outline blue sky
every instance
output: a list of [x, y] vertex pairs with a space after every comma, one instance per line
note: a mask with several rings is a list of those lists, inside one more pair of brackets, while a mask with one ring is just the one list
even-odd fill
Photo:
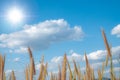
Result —
[[[7, 56], [6, 65], [6, 72], [8, 69], [8, 71], [13, 69], [17, 71], [18, 70], [23, 70], [28, 62], [29, 62], [29, 58], [25, 51], [27, 46], [29, 46], [32, 48], [34, 55], [33, 53], [36, 63], [36, 65], [39, 64], [40, 57], [43, 55], [45, 56], [45, 60], [53, 64], [52, 62], [56, 62], [56, 59], [58, 62], [61, 57], [59, 56], [63, 56], [65, 52], [71, 59], [70, 55], [79, 58], [84, 55], [84, 52], [88, 52], [87, 53], [91, 60], [92, 59], [97, 59], [99, 63], [102, 59], [99, 60], [98, 58], [102, 52], [105, 53], [105, 49], [103, 41], [101, 34], [101, 28], [104, 28], [105, 31], [109, 42], [113, 47], [113, 54], [119, 55], [120, 47], [120, 15], [119, 17], [120, 11], [120, 4], [119, 6], [120, 1], [118, 0], [66, 0], [0, 0], [0, 28], [1, 26], [0, 33], [0, 53], [4, 54], [5, 52]], [[16, 7], [22, 10], [24, 17], [22, 21], [17, 24], [13, 24], [9, 21], [5, 19], [7, 19], [6, 15], [9, 9], [14, 8], [12, 7]], [[94, 52], [99, 55], [93, 55]], [[118, 69], [119, 67], [117, 63]], [[91, 57], [92, 54], [93, 57]]]

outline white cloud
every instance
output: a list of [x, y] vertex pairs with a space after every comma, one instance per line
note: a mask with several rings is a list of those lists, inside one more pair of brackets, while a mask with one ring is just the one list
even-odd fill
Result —
[[35, 65], [36, 70], [40, 70], [41, 64], [42, 63], [39, 63]]
[[[83, 38], [84, 34], [84, 32], [83, 32], [81, 27], [79, 26], [70, 27], [70, 25], [63, 19], [60, 19], [56, 20], [47, 20], [43, 22], [37, 23], [39, 24], [29, 25], [25, 25], [23, 30], [15, 32], [8, 34], [1, 34], [0, 37], [0, 47], [10, 48], [12, 49], [20, 47], [22, 47], [22, 48], [30, 46], [32, 48], [38, 50], [42, 50], [47, 48], [53, 43], [64, 41], [71, 40], [79, 40]], [[18, 49], [16, 52], [20, 52]]]
[[[58, 70], [58, 64], [61, 64], [63, 59], [63, 56], [57, 56], [53, 57], [50, 61], [49, 63], [48, 61], [48, 67], [49, 65], [48, 70], [53, 72], [54, 71]], [[72, 55], [67, 55], [67, 58], [70, 63], [74, 60], [73, 59], [76, 61], [81, 61], [82, 58], [81, 55], [74, 52], [75, 53], [70, 54]], [[39, 70], [40, 69], [40, 65], [42, 64], [39, 63], [37, 64], [36, 65], [36, 69]]]
[[112, 50], [113, 55], [115, 55], [119, 54], [120, 56], [120, 46], [115, 46], [117, 47], [113, 47]]
[[115, 36], [120, 37], [120, 24], [119, 24], [113, 28], [111, 32], [112, 35], [117, 35]]
[[[90, 60], [97, 60], [95, 61], [100, 60], [98, 61], [104, 60], [105, 57], [106, 59], [106, 54], [107, 54], [106, 50], [98, 50], [87, 54], [87, 58]], [[71, 62], [73, 59], [77, 61], [78, 62], [82, 62], [80, 61], [85, 60], [84, 55], [81, 55], [77, 53], [72, 50], [72, 53], [69, 55], [67, 55], [68, 60]], [[112, 47], [112, 51], [111, 49], [113, 57], [114, 59], [114, 56], [119, 56], [120, 54], [120, 46], [115, 46], [117, 47]], [[51, 62], [58, 63], [62, 61], [63, 57], [64, 56], [55, 56], [57, 57], [53, 57], [51, 60]], [[116, 62], [116, 61], [117, 60], [113, 61]]]
[[71, 49], [70, 51], [69, 49], [69, 54], [75, 53], [73, 52], [75, 51]]
[[70, 63], [71, 62], [73, 61], [73, 59], [78, 62], [82, 61], [82, 55], [81, 55], [77, 53], [73, 52], [72, 54], [67, 56], [67, 57]]
[[[120, 72], [120, 67], [114, 67], [114, 72]], [[104, 72], [106, 73], [110, 73], [110, 70], [109, 69]]]
[[[12, 71], [14, 71], [16, 79], [19, 80], [25, 80], [25, 78], [24, 71], [19, 70], [15, 70], [7, 69], [9, 70], [5, 70], [6, 78], [6, 80], [9, 80], [9, 77]], [[21, 76], [22, 76], [22, 77], [21, 78]]]
[[[102, 63], [105, 61], [106, 55], [107, 54], [106, 50], [98, 50], [87, 54], [88, 59], [92, 67], [96, 70], [97, 70], [97, 69], [102, 67]], [[82, 68], [86, 67], [84, 66], [85, 62], [84, 55], [81, 55], [75, 52], [73, 51], [75, 50], [70, 51], [72, 50], [69, 51], [72, 52], [71, 54], [67, 55], [67, 58], [71, 65], [73, 62], [72, 63], [73, 59], [78, 63], [82, 64], [82, 65], [81, 69]], [[58, 57], [53, 57], [50, 62], [49, 65], [50, 68], [48, 69], [56, 69], [57, 68], [58, 70], [58, 64], [62, 64], [61, 63], [63, 59], [63, 56], [56, 56]], [[115, 46], [117, 47], [112, 47], [112, 51], [113, 61], [113, 65], [115, 66], [119, 64], [118, 59], [117, 61], [118, 58], [117, 59], [118, 56], [119, 54], [120, 56], [120, 46]], [[108, 61], [108, 65], [110, 65], [110, 61]], [[117, 57], [115, 57], [116, 55]]]
[[42, 64], [39, 63], [35, 65], [36, 70], [40, 70], [40, 65]]
[[16, 58], [12, 61], [16, 62], [20, 61], [20, 58], [18, 57]]
[[[99, 62], [94, 62], [91, 65], [94, 69], [98, 69], [102, 67], [103, 63], [102, 61], [99, 61]], [[117, 59], [113, 59], [112, 62], [113, 63], [114, 67], [117, 67], [114, 65], [119, 64], [119, 63]], [[110, 61], [108, 61], [108, 65], [110, 65]], [[105, 62], [105, 61], [104, 61]]]
[[[81, 61], [82, 60], [82, 56], [81, 55], [74, 52], [75, 53], [70, 54], [72, 55], [67, 55], [67, 58], [69, 62], [72, 62], [74, 58], [75, 61]], [[50, 60], [52, 61], [50, 62], [59, 63], [63, 60], [63, 56], [56, 56], [58, 57], [54, 57]]]
[[105, 50], [98, 50], [93, 52], [92, 52], [87, 55], [88, 59], [97, 60], [97, 59], [101, 59], [107, 54]]
[[[99, 50], [92, 52], [87, 55], [88, 59], [93, 60], [99, 60], [105, 58], [107, 54], [107, 51], [105, 50]], [[111, 52], [114, 58], [115, 55], [116, 56], [120, 55], [120, 46], [115, 46], [117, 47], [112, 47]]]
[[8, 74], [12, 72], [12, 70], [6, 70], [5, 73]]
[[52, 58], [51, 62], [53, 62], [57, 63], [61, 61], [62, 59], [63, 61], [63, 57], [61, 56], [56, 57]]

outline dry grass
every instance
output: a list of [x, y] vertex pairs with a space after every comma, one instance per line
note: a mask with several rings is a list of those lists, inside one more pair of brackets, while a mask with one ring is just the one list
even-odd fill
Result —
[[[84, 74], [82, 74], [80, 68], [79, 64], [76, 64], [75, 60], [73, 60], [74, 70], [72, 70], [68, 60], [67, 57], [66, 53], [65, 56], [64, 54], [62, 65], [59, 64], [58, 67], [59, 71], [58, 69], [58, 73], [53, 73], [52, 71], [49, 79], [50, 80], [95, 80], [95, 78], [94, 69], [90, 66], [89, 61], [85, 52], [86, 69]], [[101, 80], [102, 80], [102, 79], [104, 75], [105, 67], [109, 66], [108, 65], [108, 61], [110, 58], [110, 73], [111, 77], [110, 75], [111, 80], [117, 80], [115, 76], [114, 71], [112, 60], [112, 56], [111, 49], [108, 43], [104, 30], [102, 28], [102, 34], [104, 42], [107, 52], [106, 60], [107, 61], [103, 62], [102, 69], [98, 69], [98, 79]], [[35, 64], [31, 49], [29, 47], [28, 50], [29, 55], [30, 59], [30, 62], [28, 66], [26, 67], [25, 72], [25, 80], [34, 80], [33, 76], [34, 77], [36, 75]], [[47, 69], [48, 67], [48, 63], [44, 63], [44, 55], [41, 59], [40, 68], [40, 70], [37, 80], [46, 80], [47, 76], [48, 78], [48, 73]], [[5, 56], [0, 55], [0, 80], [6, 80], [6, 76], [4, 71], [5, 63]], [[16, 80], [15, 74], [13, 70], [10, 75], [9, 80]], [[67, 71], [68, 68], [68, 73]]]
[[67, 64], [66, 66], [67, 62], [67, 57], [65, 53], [63, 60], [62, 67], [62, 69], [61, 80], [66, 80], [66, 71], [67, 69], [66, 70], [67, 66], [66, 68]]
[[0, 80], [2, 80], [6, 77], [3, 76], [5, 76], [4, 72], [5, 60], [5, 56], [2, 57], [2, 55], [0, 55]]
[[29, 80], [29, 71], [28, 67], [26, 67], [25, 72], [25, 78], [26, 76], [25, 80]]

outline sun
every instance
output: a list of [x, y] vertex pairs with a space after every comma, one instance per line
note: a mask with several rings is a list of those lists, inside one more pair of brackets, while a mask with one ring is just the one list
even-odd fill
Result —
[[20, 23], [23, 19], [23, 14], [21, 10], [15, 7], [15, 8], [10, 9], [8, 12], [7, 17], [10, 22], [15, 23], [13, 24]]

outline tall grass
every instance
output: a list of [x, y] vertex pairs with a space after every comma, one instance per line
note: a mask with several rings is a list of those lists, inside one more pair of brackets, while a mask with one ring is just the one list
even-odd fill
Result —
[[4, 73], [5, 60], [5, 56], [2, 57], [2, 55], [0, 55], [0, 80], [4, 80], [5, 78], [5, 73], [4, 75], [5, 71]]
[[[83, 74], [80, 69], [80, 65], [75, 63], [77, 62], [74, 60], [73, 59], [74, 70], [72, 70], [72, 67], [71, 67], [69, 62], [67, 58], [67, 57], [66, 53], [63, 57], [62, 65], [60, 64], [58, 64], [58, 73], [55, 73], [51, 72], [50, 77], [51, 78], [46, 78], [49, 77], [48, 74], [47, 68], [49, 67], [48, 64], [49, 63], [44, 63], [44, 56], [42, 57], [40, 65], [40, 70], [37, 80], [47, 80], [45, 79], [54, 80], [95, 80], [95, 74], [94, 70], [91, 66], [87, 57], [86, 52], [85, 55], [86, 67], [85, 73]], [[107, 53], [106, 59], [104, 63], [103, 61], [102, 68], [103, 69], [98, 69], [97, 74], [98, 72], [98, 80], [102, 80], [102, 79], [104, 75], [105, 67], [109, 66], [108, 65], [109, 58], [110, 60], [110, 74], [109, 72], [111, 80], [117, 80], [116, 75], [115, 77], [114, 69], [112, 61], [112, 58], [111, 47], [110, 47], [105, 34], [104, 30], [102, 28], [102, 33], [103, 39]], [[29, 65], [27, 65], [27, 68], [26, 66], [24, 73], [25, 71], [25, 80], [34, 80], [34, 78], [32, 78], [36, 75], [35, 64], [31, 49], [29, 48], [28, 47], [28, 51], [30, 59]], [[4, 71], [5, 63], [5, 56], [0, 55], [0, 80], [6, 80], [6, 75]], [[16, 77], [14, 71], [12, 71], [10, 75], [9, 80], [16, 80]], [[120, 78], [118, 79], [120, 80]]]

